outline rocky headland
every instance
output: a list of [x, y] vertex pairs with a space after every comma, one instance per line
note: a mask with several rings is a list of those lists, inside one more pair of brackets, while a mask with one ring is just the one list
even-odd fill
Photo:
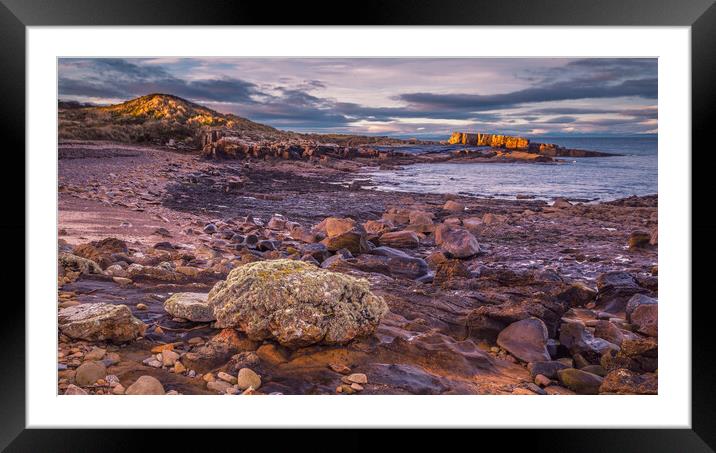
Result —
[[[580, 394], [657, 394], [658, 329], [657, 196], [633, 197], [611, 202], [584, 204], [560, 198], [551, 203], [532, 199], [504, 200], [433, 194], [411, 194], [368, 190], [358, 180], [363, 170], [446, 156], [385, 153], [358, 139], [322, 144], [320, 137], [249, 135], [212, 125], [186, 135], [199, 143], [180, 142], [145, 143], [94, 136], [82, 140], [61, 128], [59, 156], [58, 300], [58, 393], [63, 394]], [[149, 108], [135, 105], [144, 115]]]

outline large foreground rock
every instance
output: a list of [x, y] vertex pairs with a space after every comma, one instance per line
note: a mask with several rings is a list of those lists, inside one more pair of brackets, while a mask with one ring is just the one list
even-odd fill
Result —
[[209, 294], [208, 301], [213, 308], [217, 327], [235, 327], [245, 332], [249, 338], [256, 340], [275, 339], [284, 346], [297, 347], [318, 343], [329, 344], [343, 344], [358, 336], [371, 334], [389, 309], [383, 299], [371, 293], [368, 281], [318, 268], [306, 262], [287, 260], [273, 260], [246, 264], [231, 271], [226, 280], [216, 284]]
[[147, 327], [143, 322], [133, 316], [129, 308], [125, 305], [119, 305], [100, 303], [82, 304], [62, 309], [58, 315], [59, 328], [62, 333], [70, 337], [91, 341], [103, 341], [124, 342], [133, 340], [143, 335]]
[[545, 324], [538, 318], [528, 318], [512, 323], [498, 335], [497, 344], [517, 358], [525, 362], [532, 362], [549, 361], [551, 358], [547, 350], [546, 345], [548, 334]]
[[173, 316], [196, 322], [208, 322], [214, 320], [213, 309], [207, 304], [207, 294], [203, 293], [176, 293], [164, 302], [164, 309]]

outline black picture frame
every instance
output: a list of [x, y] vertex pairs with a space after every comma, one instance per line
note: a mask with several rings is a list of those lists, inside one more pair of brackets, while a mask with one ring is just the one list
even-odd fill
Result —
[[[319, 1], [272, 4], [254, 1], [140, 0], [109, 1], [105, 0], [0, 0], [0, 52], [3, 69], [0, 81], [0, 117], [6, 129], [4, 161], [18, 178], [24, 177], [25, 127], [25, 32], [27, 26], [196, 25], [423, 25], [668, 26], [691, 26], [692, 94], [692, 147], [701, 152], [696, 166], [692, 155], [692, 241], [702, 237], [692, 256], [692, 429], [654, 430], [520, 430], [516, 435], [492, 430], [479, 433], [479, 444], [487, 446], [490, 440], [504, 441], [509, 436], [509, 447], [536, 450], [596, 452], [611, 451], [713, 451], [716, 446], [716, 403], [713, 390], [716, 374], [710, 349], [712, 341], [708, 298], [696, 300], [697, 291], [709, 278], [710, 266], [699, 266], [694, 258], [714, 256], [713, 235], [716, 225], [707, 209], [700, 209], [697, 199], [713, 192], [705, 177], [712, 168], [706, 160], [712, 153], [713, 105], [716, 100], [716, 6], [713, 0], [512, 0], [490, 1], [444, 0], [383, 1], [367, 0], [354, 4]], [[155, 437], [151, 434], [113, 430], [51, 430], [25, 429], [25, 320], [22, 299], [4, 300], [1, 332], [4, 361], [0, 377], [0, 447], [12, 451], [106, 451], [135, 449], [139, 438]], [[14, 242], [14, 259], [0, 260], [6, 285], [17, 287], [19, 260], [24, 254], [19, 241], [11, 239], [25, 235], [24, 199], [17, 196], [21, 182], [8, 177], [2, 178], [7, 209], [17, 214], [3, 216], [0, 225], [5, 241]], [[367, 437], [352, 432], [339, 434], [341, 444], [350, 448], [371, 446]], [[391, 441], [405, 449], [413, 442], [421, 442], [422, 436], [412, 433], [408, 436], [397, 436]], [[294, 433], [283, 440], [290, 443], [304, 443], [312, 435]], [[218, 435], [211, 434], [212, 441], [232, 436], [228, 430]], [[181, 438], [206, 437], [201, 434], [184, 433]]]

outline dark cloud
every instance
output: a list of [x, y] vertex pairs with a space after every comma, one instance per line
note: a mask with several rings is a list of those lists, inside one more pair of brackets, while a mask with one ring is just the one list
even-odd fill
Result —
[[459, 107], [463, 109], [478, 110], [512, 107], [530, 103], [598, 98], [609, 98], [633, 96], [653, 99], [657, 98], [657, 79], [646, 79], [628, 80], [612, 85], [589, 83], [582, 81], [556, 82], [546, 86], [534, 87], [503, 94], [490, 95], [458, 94], [411, 93], [399, 95], [399, 99], [411, 104], [415, 104], [428, 108], [452, 108]]
[[[60, 95], [77, 95], [116, 98], [131, 98], [155, 92], [167, 93], [194, 100], [205, 101], [253, 103], [252, 97], [261, 93], [253, 83], [227, 77], [203, 80], [187, 81], [172, 75], [163, 68], [151, 65], [141, 65], [120, 59], [99, 59], [61, 59], [59, 79], [58, 83]], [[79, 78], [71, 73], [67, 74], [62, 70], [63, 66], [74, 66], [81, 70]]]
[[[418, 92], [397, 93], [392, 99], [401, 102], [400, 106], [384, 107], [344, 101], [330, 97], [331, 85], [320, 78], [345, 74], [348, 85], [352, 75], [352, 61], [322, 67], [324, 72], [313, 75], [256, 78], [254, 82], [224, 75], [220, 69], [232, 68], [230, 64], [192, 60], [175, 64], [141, 59], [59, 59], [58, 87], [61, 98], [128, 99], [154, 92], [173, 94], [221, 111], [233, 113], [281, 128], [301, 130], [348, 130], [357, 122], [392, 125], [396, 131], [427, 129], [443, 132], [452, 129], [442, 124], [447, 120], [458, 121], [471, 127], [508, 133], [529, 131], [534, 128], [555, 128], [571, 126], [605, 127], [612, 125], [632, 126], [657, 118], [657, 108], [615, 108], [559, 106], [547, 106], [529, 109], [532, 104], [593, 99], [640, 98], [652, 102], [657, 96], [656, 59], [585, 59], [570, 61], [558, 66], [538, 68], [533, 64], [521, 72], [518, 79], [530, 82], [517, 85], [527, 87], [497, 94]], [[372, 63], [398, 71], [400, 60], [382, 59]], [[200, 77], [186, 78], [188, 69], [204, 69]], [[602, 119], [584, 119], [583, 115], [607, 115]], [[450, 85], [442, 86], [436, 81], [436, 88], [444, 90]], [[410, 123], [400, 123], [401, 119], [411, 118]], [[429, 63], [421, 61], [416, 70]]]

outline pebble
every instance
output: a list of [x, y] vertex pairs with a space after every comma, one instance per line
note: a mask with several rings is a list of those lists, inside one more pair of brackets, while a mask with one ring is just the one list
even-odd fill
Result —
[[178, 374], [184, 373], [186, 371], [186, 367], [179, 361], [176, 361], [174, 364], [174, 372]]
[[125, 394], [125, 390], [124, 386], [121, 385], [123, 384], [118, 384], [112, 388], [112, 393], [116, 395], [121, 395]]
[[252, 386], [255, 390], [261, 387], [261, 377], [252, 370], [248, 368], [243, 368], [238, 371], [237, 381], [238, 387], [243, 390], [245, 390]]
[[166, 344], [165, 344], [153, 347], [151, 350], [152, 353], [160, 353], [165, 350], [173, 350], [174, 348], [174, 344], [170, 343]]
[[69, 384], [64, 394], [67, 395], [86, 395], [89, 393], [83, 389], [73, 384]]
[[207, 373], [202, 377], [204, 381], [209, 382], [215, 381], [216, 378], [214, 377], [213, 373]]
[[220, 379], [233, 385], [237, 383], [237, 378], [225, 372], [221, 371], [217, 373], [217, 377]]
[[98, 361], [104, 358], [105, 354], [106, 354], [106, 350], [101, 348], [95, 347], [85, 355], [85, 360], [94, 361]]
[[350, 368], [346, 366], [341, 364], [331, 363], [330, 365], [329, 363], [329, 368], [335, 372], [342, 374], [349, 374], [351, 370]]
[[207, 388], [216, 392], [221, 393], [226, 393], [227, 389], [231, 388], [231, 385], [227, 382], [219, 380], [215, 380], [207, 383]]
[[355, 373], [348, 375], [346, 378], [349, 384], [350, 383], [363, 384], [367, 384], [368, 380], [366, 375], [362, 373]]
[[162, 365], [166, 367], [173, 367], [176, 362], [179, 358], [179, 354], [171, 350], [165, 350], [161, 352], [162, 360]]
[[143, 303], [140, 303], [136, 305], [136, 308], [139, 310], [147, 310], [148, 308], [148, 306], [147, 305]]

